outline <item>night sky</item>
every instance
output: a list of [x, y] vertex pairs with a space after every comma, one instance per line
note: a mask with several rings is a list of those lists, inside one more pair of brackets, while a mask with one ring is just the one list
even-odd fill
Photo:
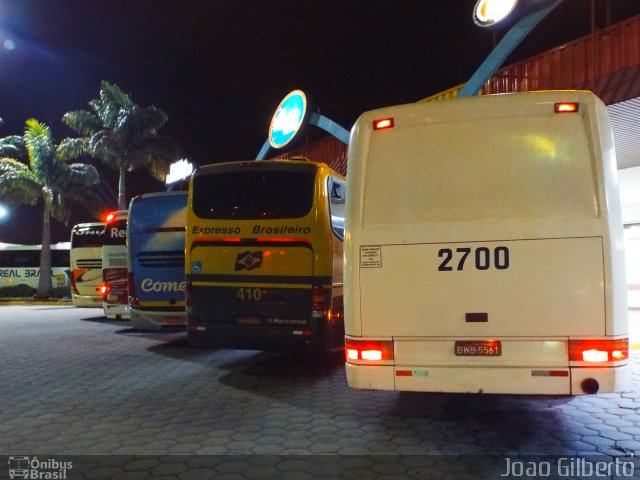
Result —
[[[167, 113], [170, 121], [160, 132], [178, 140], [189, 159], [198, 165], [255, 158], [265, 140], [271, 115], [285, 94], [298, 87], [307, 92], [320, 112], [349, 130], [361, 112], [387, 105], [412, 102], [466, 81], [493, 48], [494, 33], [474, 26], [471, 15], [474, 0], [25, 0], [0, 0], [0, 118], [0, 136], [23, 133], [25, 119], [33, 117], [50, 125], [56, 142], [75, 134], [60, 121], [66, 111], [88, 108], [87, 102], [98, 96], [101, 79], [118, 84], [140, 106], [155, 105]], [[516, 50], [507, 63], [541, 52], [590, 32], [590, 0], [565, 0]], [[0, 242], [40, 243], [41, 210], [21, 206], [0, 224]], [[127, 175], [127, 196], [165, 189], [145, 172]], [[639, 0], [610, 0], [611, 23], [640, 13]], [[117, 186], [115, 172], [101, 167], [105, 200], [115, 206]], [[67, 241], [70, 228], [54, 222], [53, 241]], [[597, 0], [597, 27], [605, 25], [605, 0]], [[79, 208], [72, 223], [96, 220]]]

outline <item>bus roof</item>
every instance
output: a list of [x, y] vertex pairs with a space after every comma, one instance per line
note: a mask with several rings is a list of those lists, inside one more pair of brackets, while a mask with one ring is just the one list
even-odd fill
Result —
[[188, 195], [188, 191], [166, 191], [164, 192], [154, 192], [142, 194], [135, 197], [131, 200], [136, 200], [149, 198], [162, 197], [178, 195]]
[[87, 223], [82, 223], [74, 225], [73, 229], [80, 228], [84, 228], [96, 226], [103, 226], [106, 224], [103, 222], [85, 222]]
[[[42, 244], [25, 245], [27, 244], [17, 244], [0, 242], [0, 250], [42, 250]], [[70, 242], [58, 242], [50, 246], [52, 250], [70, 250]]]
[[316, 161], [303, 157], [295, 157], [291, 159], [255, 160], [232, 162], [227, 162], [202, 166], [197, 169], [193, 175], [203, 175], [225, 171], [232, 171], [244, 168], [281, 168], [281, 167], [294, 169], [299, 167], [312, 166], [342, 178], [340, 174], [336, 172], [323, 162]]

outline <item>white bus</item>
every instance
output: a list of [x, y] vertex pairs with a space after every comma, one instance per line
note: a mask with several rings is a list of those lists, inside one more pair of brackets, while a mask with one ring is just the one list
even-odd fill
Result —
[[107, 214], [102, 254], [102, 276], [103, 282], [101, 287], [102, 295], [102, 304], [104, 315], [108, 318], [129, 318], [128, 291], [128, 253], [126, 241], [128, 210], [123, 210]]
[[102, 282], [102, 247], [105, 228], [105, 224], [100, 222], [93, 223], [83, 223], [74, 226], [71, 232], [70, 249], [71, 288], [73, 305], [77, 307], [102, 307], [102, 295], [100, 290]]
[[389, 107], [362, 114], [352, 130], [348, 166], [348, 189], [345, 226], [345, 295], [346, 371], [349, 385], [354, 388], [413, 391], [524, 394], [587, 394], [621, 391], [629, 380], [627, 307], [623, 250], [623, 236], [613, 140], [605, 105], [590, 92], [553, 91], [487, 96]]
[[[36, 294], [40, 272], [40, 253], [42, 249], [41, 245], [27, 245], [4, 243], [0, 242], [0, 297], [30, 297]], [[52, 269], [51, 280], [52, 294], [56, 296], [69, 297], [69, 242], [61, 242], [51, 245], [51, 265]]]

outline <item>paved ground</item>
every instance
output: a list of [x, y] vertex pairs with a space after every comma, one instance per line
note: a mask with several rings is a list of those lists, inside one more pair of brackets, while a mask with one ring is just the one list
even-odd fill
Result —
[[[184, 333], [143, 333], [130, 330], [126, 322], [106, 321], [99, 310], [41, 305], [37, 306], [0, 306], [0, 456], [0, 480], [8, 478], [8, 456], [37, 456], [41, 472], [61, 461], [74, 462], [66, 478], [199, 478], [234, 479], [303, 478], [417, 478], [498, 478], [509, 469], [505, 456], [516, 455], [542, 471], [542, 476], [525, 478], [603, 478], [578, 476], [580, 465], [558, 457], [580, 455], [618, 469], [619, 478], [640, 477], [640, 395], [640, 352], [634, 351], [633, 390], [627, 393], [582, 397], [518, 397], [354, 391], [347, 387], [341, 357], [320, 366], [291, 357], [254, 352], [201, 350], [188, 347]], [[615, 462], [632, 462], [625, 472]], [[631, 321], [640, 325], [640, 314], [635, 312]], [[520, 478], [516, 463], [511, 478]], [[544, 475], [546, 466], [557, 476]]]

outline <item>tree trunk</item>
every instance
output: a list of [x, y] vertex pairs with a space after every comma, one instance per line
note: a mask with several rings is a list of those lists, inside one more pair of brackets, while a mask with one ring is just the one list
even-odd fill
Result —
[[126, 202], [125, 181], [125, 177], [126, 171], [124, 167], [120, 167], [119, 172], [118, 198], [118, 210], [126, 210], [127, 208]]
[[51, 244], [50, 221], [50, 216], [49, 209], [45, 204], [44, 211], [42, 233], [42, 248], [40, 256], [40, 270], [36, 298], [41, 299], [49, 299], [51, 292]]

